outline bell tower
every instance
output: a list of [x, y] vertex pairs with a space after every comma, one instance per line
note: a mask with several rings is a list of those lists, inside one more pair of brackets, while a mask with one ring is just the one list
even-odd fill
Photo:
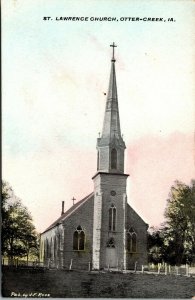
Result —
[[113, 47], [113, 56], [111, 60], [111, 68], [109, 84], [105, 112], [102, 133], [101, 137], [97, 139], [97, 148], [98, 154], [97, 152], [98, 157], [97, 162], [97, 171], [103, 172], [114, 173], [124, 173], [124, 156], [125, 144], [121, 135], [119, 113], [118, 102], [117, 89], [115, 68], [115, 64], [114, 49], [117, 46], [113, 43], [110, 47]]
[[92, 263], [94, 269], [100, 269], [109, 267], [114, 268], [123, 266], [124, 270], [126, 267], [126, 256], [125, 235], [126, 213], [127, 200], [126, 193], [126, 182], [128, 175], [124, 173], [124, 152], [126, 147], [121, 134], [118, 101], [115, 66], [115, 46], [114, 42], [111, 46], [113, 50], [112, 53], [110, 78], [103, 124], [102, 134], [97, 140], [97, 172], [92, 179], [94, 182], [94, 210], [93, 233], [93, 256]]

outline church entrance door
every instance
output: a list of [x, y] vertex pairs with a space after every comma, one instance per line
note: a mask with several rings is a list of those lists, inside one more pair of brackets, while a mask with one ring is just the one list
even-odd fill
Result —
[[116, 248], [111, 248], [107, 247], [106, 250], [106, 265], [107, 265], [106, 267], [110, 266], [108, 267], [110, 268], [116, 268], [117, 266], [117, 261]]

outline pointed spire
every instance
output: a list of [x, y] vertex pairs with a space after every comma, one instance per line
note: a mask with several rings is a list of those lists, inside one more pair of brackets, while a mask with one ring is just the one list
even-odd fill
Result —
[[119, 113], [118, 104], [117, 87], [116, 80], [115, 65], [114, 48], [117, 46], [113, 43], [114, 44], [110, 45], [113, 49], [113, 54], [111, 62], [111, 70], [110, 75], [109, 86], [107, 96], [106, 108], [105, 112], [103, 128], [102, 134], [102, 138], [109, 138], [109, 140], [114, 137], [121, 138], [120, 124]]
[[115, 63], [114, 48], [117, 46], [113, 43], [114, 44], [110, 45], [113, 49], [112, 57], [111, 62], [111, 68], [109, 84], [105, 111], [103, 127], [102, 134], [97, 140], [97, 168], [98, 172], [102, 172], [122, 174], [124, 173], [124, 152], [126, 147], [121, 135], [119, 114], [118, 103], [117, 89], [115, 67]]

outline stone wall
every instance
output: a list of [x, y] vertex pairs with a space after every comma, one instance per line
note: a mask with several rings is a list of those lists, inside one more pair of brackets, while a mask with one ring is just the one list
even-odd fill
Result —
[[[92, 196], [74, 212], [65, 220], [63, 224], [64, 228], [64, 261], [63, 265], [65, 268], [69, 268], [72, 258], [72, 267], [84, 269], [88, 269], [89, 262], [92, 263], [92, 252], [93, 230], [93, 196]], [[85, 235], [85, 250], [79, 251], [73, 250], [73, 236], [74, 232], [79, 225], [81, 226], [84, 231]]]
[[134, 269], [136, 261], [137, 263], [137, 269], [139, 269], [140, 270], [142, 265], [146, 265], [147, 263], [147, 230], [148, 226], [132, 208], [128, 205], [127, 208], [127, 212], [126, 229], [132, 228], [134, 229], [137, 236], [137, 249], [135, 253], [126, 252], [127, 262], [127, 269]]
[[[44, 262], [45, 266], [51, 267], [64, 268], [69, 268], [71, 264], [73, 268], [89, 269], [89, 261], [91, 265], [92, 257], [92, 251], [93, 229], [93, 195], [84, 203], [79, 207], [69, 216], [60, 224], [45, 232], [41, 236], [41, 248], [40, 252], [42, 261]], [[78, 226], [81, 226], [85, 234], [85, 246], [84, 250], [80, 251], [73, 250], [73, 236], [74, 232]]]
[[[99, 173], [94, 179], [94, 194], [101, 195], [101, 204], [102, 212], [98, 211], [100, 208], [99, 202], [100, 198], [97, 196], [95, 196], [94, 209], [94, 221], [96, 218], [96, 214], [101, 215], [101, 229], [98, 223], [98, 229], [96, 221], [94, 224], [94, 232], [98, 232], [98, 230], [101, 230], [100, 251], [99, 256], [100, 264], [99, 268], [107, 268], [109, 264], [107, 260], [107, 243], [110, 238], [113, 238], [115, 243], [116, 259], [118, 265], [124, 264], [124, 239], [125, 217], [125, 211], [126, 203], [124, 206], [124, 201], [126, 201], [126, 183], [127, 175], [111, 174]], [[113, 231], [109, 229], [109, 209], [113, 204], [116, 209], [116, 229]], [[96, 243], [94, 246], [96, 247]]]
[[[109, 264], [108, 250], [107, 243], [111, 237], [114, 241], [113, 251], [116, 258], [116, 262], [115, 267], [126, 269], [134, 269], [136, 261], [137, 263], [137, 269], [141, 269], [141, 266], [147, 264], [147, 225], [127, 203], [126, 190], [126, 183], [127, 175], [98, 173], [94, 178], [94, 194], [79, 206], [57, 226], [56, 226], [42, 234], [41, 239], [41, 257], [46, 266], [69, 269], [71, 265], [73, 269], [83, 269], [88, 270], [89, 268], [100, 269], [107, 268]], [[84, 250], [73, 250], [73, 235], [78, 226], [81, 226], [85, 234], [85, 246]], [[133, 228], [137, 236], [137, 247], [135, 252], [127, 251], [126, 238], [126, 233], [129, 228]], [[116, 226], [115, 230], [109, 230], [109, 208], [113, 205], [116, 209]], [[49, 255], [46, 253], [48, 243]]]

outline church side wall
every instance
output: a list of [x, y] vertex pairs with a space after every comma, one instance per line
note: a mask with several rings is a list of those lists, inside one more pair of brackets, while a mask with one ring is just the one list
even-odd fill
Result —
[[140, 270], [142, 265], [146, 265], [148, 261], [147, 256], [147, 230], [148, 226], [137, 214], [128, 204], [127, 211], [127, 218], [126, 229], [132, 228], [134, 229], [137, 236], [137, 249], [135, 253], [126, 252], [127, 262], [127, 269], [134, 269], [135, 267], [135, 262], [138, 270]]
[[[92, 262], [92, 252], [93, 230], [93, 198], [91, 198], [79, 208], [69, 217], [63, 222], [64, 230], [64, 249], [63, 264], [64, 268], [69, 268], [72, 263], [72, 268], [88, 270], [89, 266]], [[80, 251], [73, 250], [73, 235], [75, 231], [78, 226], [81, 226], [85, 234], [85, 249]]]
[[54, 267], [61, 268], [62, 266], [63, 261], [62, 260], [61, 253], [63, 245], [63, 227], [60, 223], [58, 226], [56, 226], [49, 230], [41, 234], [40, 245], [40, 258], [46, 267]]

